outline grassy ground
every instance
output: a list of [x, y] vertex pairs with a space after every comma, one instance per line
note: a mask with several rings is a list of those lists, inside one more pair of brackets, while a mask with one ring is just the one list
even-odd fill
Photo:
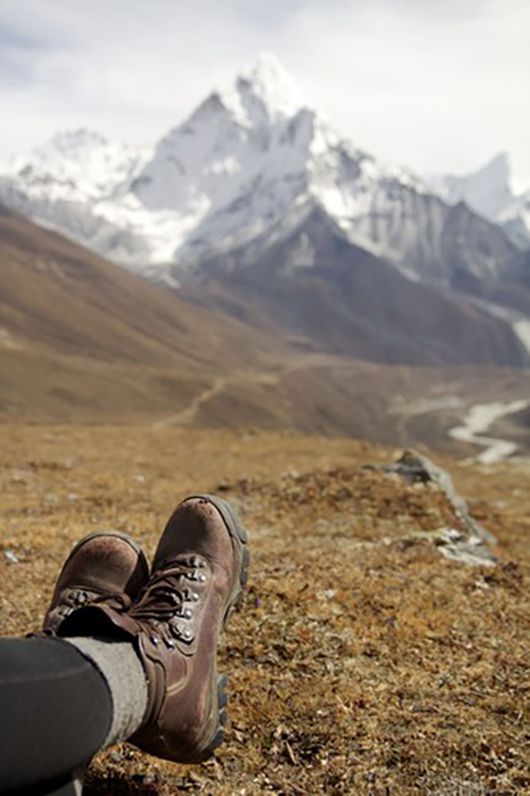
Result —
[[252, 571], [245, 609], [233, 618], [223, 645], [221, 669], [229, 673], [231, 685], [229, 740], [212, 762], [190, 768], [157, 761], [122, 744], [96, 759], [90, 770], [87, 794], [173, 794], [193, 792], [222, 796], [265, 794], [518, 794], [530, 792], [528, 758], [528, 590], [525, 584], [529, 558], [528, 464], [510, 464], [482, 470], [449, 463], [459, 489], [469, 499], [472, 511], [499, 539], [497, 567], [468, 567], [443, 557], [428, 532], [457, 521], [442, 496], [431, 487], [407, 485], [364, 465], [391, 461], [396, 452], [363, 443], [276, 434], [251, 434], [143, 428], [0, 426], [0, 634], [21, 634], [39, 623], [63, 558], [77, 538], [99, 527], [131, 532], [151, 555], [166, 518], [176, 501], [197, 489], [219, 491], [237, 504], [251, 535]]

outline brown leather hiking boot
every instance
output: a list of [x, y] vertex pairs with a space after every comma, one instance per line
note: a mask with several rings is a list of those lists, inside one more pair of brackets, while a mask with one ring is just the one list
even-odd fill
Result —
[[54, 592], [43, 623], [43, 634], [48, 635], [56, 635], [64, 619], [82, 605], [89, 605], [95, 601], [106, 600], [117, 601], [128, 605], [146, 584], [149, 576], [149, 567], [144, 554], [140, 547], [125, 534], [114, 532], [97, 532], [89, 535], [76, 544], [66, 560], [56, 582]]
[[148, 707], [140, 730], [129, 740], [145, 752], [177, 762], [191, 763], [205, 761], [224, 739], [222, 725], [226, 720], [226, 679], [217, 675], [217, 646], [220, 632], [238, 601], [247, 577], [249, 557], [246, 545], [246, 533], [232, 508], [222, 498], [199, 494], [189, 498], [179, 505], [171, 517], [162, 535], [154, 558], [151, 579], [129, 611], [103, 604], [79, 609], [62, 625], [61, 635], [96, 635], [132, 641], [144, 666], [148, 682]]

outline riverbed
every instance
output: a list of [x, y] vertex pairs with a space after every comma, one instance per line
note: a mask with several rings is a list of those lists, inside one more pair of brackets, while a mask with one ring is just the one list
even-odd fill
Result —
[[484, 404], [477, 404], [470, 409], [464, 418], [462, 424], [449, 430], [449, 435], [453, 438], [486, 448], [475, 457], [476, 461], [483, 464], [490, 464], [504, 460], [517, 452], [519, 446], [515, 442], [484, 436], [494, 422], [503, 417], [521, 411], [530, 406], [530, 400], [522, 400], [503, 402], [498, 401]]

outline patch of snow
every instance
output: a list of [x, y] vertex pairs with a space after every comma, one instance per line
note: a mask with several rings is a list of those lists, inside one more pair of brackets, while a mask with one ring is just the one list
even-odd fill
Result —
[[509, 323], [528, 353], [530, 354], [530, 319], [521, 313], [513, 309], [477, 298], [468, 298], [469, 301], [495, 317], [499, 318]]
[[288, 271], [293, 271], [296, 269], [312, 267], [315, 262], [315, 250], [307, 234], [303, 233], [299, 237], [294, 246], [291, 250], [287, 267]]
[[513, 328], [516, 333], [528, 352], [530, 353], [530, 320], [523, 318], [513, 322]]

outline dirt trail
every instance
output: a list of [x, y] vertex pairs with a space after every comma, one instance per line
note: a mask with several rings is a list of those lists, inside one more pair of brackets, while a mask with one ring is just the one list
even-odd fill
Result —
[[159, 420], [153, 423], [152, 429], [156, 431], [175, 425], [184, 425], [190, 422], [195, 416], [200, 406], [222, 391], [225, 387], [227, 383], [227, 377], [219, 377], [207, 388], [193, 399], [189, 405], [182, 410]]
[[265, 372], [261, 371], [237, 370], [230, 374], [217, 377], [210, 386], [194, 397], [188, 406], [175, 413], [155, 421], [152, 425], [152, 430], [157, 431], [173, 426], [188, 425], [194, 420], [198, 411], [203, 405], [230, 386], [256, 385], [271, 386], [277, 386], [284, 376], [295, 371], [319, 367], [323, 368], [352, 367], [351, 361], [346, 361], [339, 358], [335, 359], [327, 355], [314, 354], [281, 363], [277, 369]]
[[152, 425], [152, 429], [156, 431], [172, 426], [186, 425], [192, 422], [201, 406], [220, 393], [230, 385], [241, 385], [245, 383], [256, 384], [277, 384], [281, 374], [269, 373], [241, 372], [235, 372], [230, 376], [221, 376], [215, 379], [211, 385], [193, 399], [188, 406], [178, 412], [156, 421]]

